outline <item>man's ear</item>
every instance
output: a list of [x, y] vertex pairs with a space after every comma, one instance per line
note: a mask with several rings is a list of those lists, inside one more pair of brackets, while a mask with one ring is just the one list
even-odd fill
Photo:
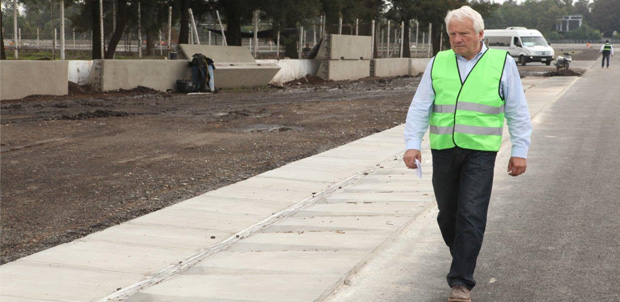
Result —
[[478, 37], [479, 41], [482, 41], [484, 37], [484, 28], [483, 31], [482, 29], [478, 35]]

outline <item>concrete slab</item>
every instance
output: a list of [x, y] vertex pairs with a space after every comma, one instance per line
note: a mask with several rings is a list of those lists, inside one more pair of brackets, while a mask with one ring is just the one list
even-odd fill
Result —
[[170, 208], [165, 211], [159, 211], [151, 213], [135, 219], [131, 221], [132, 224], [149, 226], [154, 225], [174, 227], [189, 228], [212, 230], [222, 232], [234, 233], [251, 225], [261, 220], [260, 217], [251, 213], [241, 214], [236, 214], [216, 213], [208, 211], [193, 209]]
[[199, 301], [211, 302], [220, 301], [254, 301], [277, 302], [312, 301], [322, 294], [324, 290], [340, 278], [340, 274], [265, 274], [243, 275], [207, 275], [203, 276], [189, 275], [181, 275], [157, 286], [149, 288], [127, 299], [128, 302]]
[[359, 261], [365, 254], [364, 252], [354, 251], [341, 252], [325, 251], [272, 251], [259, 253], [247, 252], [224, 252], [214, 256], [194, 266], [183, 273], [183, 275], [222, 275], [229, 272], [242, 275], [268, 274], [327, 274], [338, 273], [342, 274], [346, 272]]
[[380, 233], [362, 232], [306, 232], [302, 233], [258, 233], [239, 241], [228, 249], [229, 252], [254, 252], [277, 251], [330, 251], [353, 250], [365, 250], [370, 251], [380, 243], [386, 239], [385, 234]]
[[103, 241], [121, 244], [134, 244], [146, 246], [169, 248], [180, 248], [192, 250], [199, 250], [219, 243], [231, 235], [232, 233], [213, 230], [201, 229], [190, 227], [185, 228], [181, 227], [174, 227], [162, 225], [154, 225], [134, 224], [130, 222], [112, 227], [100, 232], [91, 235], [86, 239], [90, 240]]
[[142, 274], [125, 273], [102, 270], [94, 270], [38, 263], [33, 263], [21, 260], [2, 265], [2, 292], [0, 296], [2, 301], [19, 301], [18, 299], [27, 299], [51, 301], [90, 301], [97, 297], [103, 297], [114, 292], [127, 284], [133, 284], [142, 278]]
[[84, 241], [78, 240], [73, 242], [65, 244], [62, 249], [50, 249], [31, 255], [20, 260], [25, 262], [32, 263], [48, 264], [87, 270], [113, 272], [136, 274], [152, 274], [168, 266], [176, 263], [179, 259], [183, 259], [194, 253], [192, 250], [179, 248], [144, 246], [136, 244], [120, 243], [90, 240]]
[[331, 216], [415, 216], [424, 210], [431, 202], [416, 201], [404, 202], [395, 202], [391, 201], [388, 194], [373, 194], [376, 195], [382, 195], [384, 202], [359, 202], [353, 201], [342, 203], [316, 204], [312, 206], [305, 208], [297, 213], [295, 217]]
[[[261, 201], [277, 202], [283, 205], [290, 205], [309, 197], [312, 196], [311, 192], [301, 191], [290, 191], [274, 189], [250, 187], [248, 186], [238, 186], [232, 185], [209, 192], [209, 195], [214, 196], [238, 198], [244, 199], [244, 198], [260, 200]], [[286, 171], [279, 171], [270, 175], [296, 175], [297, 171], [290, 172]], [[281, 178], [290, 178], [285, 176], [284, 176]]]
[[376, 233], [385, 232], [393, 232], [399, 226], [407, 222], [411, 218], [403, 216], [399, 217], [393, 216], [331, 216], [327, 217], [323, 216], [309, 216], [307, 217], [291, 217], [272, 225], [264, 230], [265, 233], [278, 232], [282, 233], [299, 232], [316, 232], [357, 231], [371, 231]]
[[232, 214], [242, 214], [244, 215], [250, 213], [262, 217], [267, 217], [282, 209], [282, 204], [277, 202], [246, 198], [237, 198], [225, 196], [217, 196], [207, 193], [174, 205], [171, 207], [181, 209], [192, 209], [208, 211], [215, 213]]

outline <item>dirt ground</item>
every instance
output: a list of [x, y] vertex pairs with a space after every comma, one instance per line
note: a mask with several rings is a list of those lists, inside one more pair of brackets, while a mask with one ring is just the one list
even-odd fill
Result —
[[[1, 103], [0, 186], [1, 263], [6, 263], [59, 244], [67, 242], [198, 195], [392, 127], [404, 123], [408, 107], [421, 77], [401, 77], [388, 79], [370, 78], [357, 81], [326, 82], [316, 78], [303, 79], [286, 84], [284, 88], [269, 88], [223, 91], [218, 94], [185, 95], [160, 93], [146, 88], [106, 93], [94, 92], [85, 87], [71, 86], [70, 96], [37, 96]], [[528, 65], [520, 68], [523, 76], [542, 67]], [[550, 71], [554, 68], [541, 65]]]

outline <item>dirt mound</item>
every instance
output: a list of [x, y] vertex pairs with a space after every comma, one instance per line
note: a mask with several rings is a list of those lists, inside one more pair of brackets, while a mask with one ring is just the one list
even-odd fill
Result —
[[323, 84], [327, 82], [329, 82], [317, 76], [306, 75], [305, 77], [287, 82], [284, 83], [285, 86], [289, 86], [306, 84], [311, 85]]
[[552, 71], [544, 74], [542, 75], [546, 77], [559, 76], [581, 76], [583, 73], [583, 71], [579, 71], [571, 69], [561, 69], [560, 70]]

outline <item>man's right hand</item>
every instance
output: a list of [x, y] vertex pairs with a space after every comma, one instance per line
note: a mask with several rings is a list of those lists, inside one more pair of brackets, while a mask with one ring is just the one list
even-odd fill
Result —
[[415, 159], [417, 159], [420, 163], [421, 161], [421, 152], [418, 150], [414, 149], [410, 149], [405, 152], [405, 153], [403, 157], [404, 162], [407, 167], [411, 169], [416, 169], [417, 165], [415, 163]]

